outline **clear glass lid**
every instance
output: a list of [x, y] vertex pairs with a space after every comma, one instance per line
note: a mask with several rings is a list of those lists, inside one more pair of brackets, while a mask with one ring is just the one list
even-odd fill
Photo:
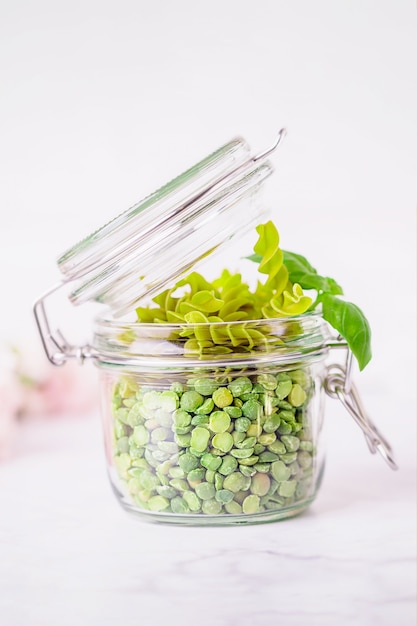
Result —
[[71, 283], [70, 301], [77, 305], [91, 300], [108, 305], [115, 318], [131, 310], [140, 299], [162, 289], [166, 284], [182, 275], [201, 259], [238, 233], [244, 232], [261, 221], [266, 211], [260, 201], [258, 192], [264, 180], [274, 171], [266, 158], [277, 146], [285, 132], [282, 128], [274, 145], [263, 153], [253, 157], [245, 140], [238, 138], [232, 140], [162, 187], [66, 251], [57, 261], [65, 283]]

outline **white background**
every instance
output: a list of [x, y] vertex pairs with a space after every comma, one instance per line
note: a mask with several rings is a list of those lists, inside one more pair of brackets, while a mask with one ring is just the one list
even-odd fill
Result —
[[[70, 2], [3, 0], [0, 6], [0, 212], [1, 322], [0, 337], [3, 347], [12, 342], [39, 345], [31, 310], [33, 300], [57, 281], [56, 257], [72, 244], [234, 136], [243, 134], [256, 152], [268, 146], [283, 125], [289, 134], [273, 160], [276, 172], [264, 191], [284, 247], [305, 254], [321, 272], [335, 277], [344, 286], [346, 297], [358, 304], [368, 316], [373, 330], [374, 360], [360, 376], [363, 391], [386, 394], [387, 415], [381, 417], [401, 446], [402, 434], [393, 423], [407, 427], [404, 444], [414, 426], [415, 310], [415, 214], [416, 118], [416, 12], [412, 2], [404, 0], [258, 0], [213, 0], [209, 3], [181, 0], [166, 2], [74, 0]], [[410, 414], [396, 414], [397, 395], [409, 400]], [[64, 327], [72, 322], [71, 311], [67, 319], [58, 320]]]
[[[361, 306], [373, 326], [373, 362], [356, 378], [369, 412], [393, 444], [401, 471], [393, 473], [370, 455], [356, 426], [333, 400], [327, 402], [327, 470], [319, 498], [307, 515], [280, 524], [224, 529], [177, 529], [141, 524], [118, 509], [106, 480], [98, 416], [26, 423], [19, 433], [16, 455], [1, 466], [0, 610], [7, 626], [98, 625], [146, 623], [223, 626], [271, 625], [410, 626], [415, 623], [415, 312], [416, 14], [412, 0], [151, 0], [63, 0], [0, 0], [0, 358], [11, 342], [35, 352], [40, 367], [44, 361], [31, 310], [33, 301], [58, 280], [55, 260], [62, 251], [237, 134], [245, 137], [256, 152], [268, 146], [283, 125], [289, 133], [273, 160], [277, 172], [266, 184], [265, 194], [284, 247], [305, 254], [319, 271], [335, 277], [344, 287], [347, 298]], [[75, 311], [68, 310], [59, 322], [65, 329], [74, 325]], [[89, 335], [89, 324], [79, 329]]]

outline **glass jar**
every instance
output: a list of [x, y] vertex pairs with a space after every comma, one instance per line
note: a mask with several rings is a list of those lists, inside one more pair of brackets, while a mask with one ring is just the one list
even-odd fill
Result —
[[[161, 292], [214, 251], [224, 248], [228, 241], [259, 224], [268, 212], [259, 193], [273, 170], [267, 158], [284, 137], [283, 129], [271, 148], [253, 157], [244, 139], [233, 140], [63, 254], [57, 264], [64, 278], [35, 303], [34, 312], [47, 357], [54, 365], [63, 365], [68, 359], [93, 360], [98, 367], [107, 465], [111, 484], [118, 500], [125, 508], [149, 520], [183, 524], [240, 524], [280, 520], [302, 512], [313, 501], [321, 482], [325, 457], [321, 438], [324, 393], [341, 400], [363, 432], [372, 453], [378, 451], [395, 470], [389, 445], [365, 414], [350, 376], [351, 354], [340, 337], [334, 337], [318, 312], [280, 319], [199, 323], [139, 323], [131, 316], [140, 301]], [[60, 330], [52, 330], [45, 302], [64, 287], [69, 288], [68, 299], [74, 306], [93, 301], [107, 307], [94, 321], [93, 341], [83, 345], [68, 341]], [[325, 365], [326, 357], [332, 347], [346, 348], [346, 365]]]
[[[99, 372], [107, 465], [113, 490], [124, 507], [149, 518], [173, 523], [214, 524], [261, 522], [286, 518], [301, 512], [313, 501], [322, 477], [324, 458], [320, 435], [322, 429], [327, 328], [319, 315], [307, 314], [296, 318], [190, 325], [128, 323], [106, 318], [96, 319], [93, 345], [98, 355], [96, 362]], [[198, 353], [186, 349], [190, 336], [211, 338], [202, 342]], [[226, 354], [215, 354], [219, 346], [230, 349]]]

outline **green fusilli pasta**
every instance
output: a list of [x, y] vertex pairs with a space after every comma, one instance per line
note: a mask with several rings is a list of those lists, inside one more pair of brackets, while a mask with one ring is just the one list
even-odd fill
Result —
[[311, 298], [305, 296], [299, 284], [293, 284], [289, 281], [287, 269], [283, 261], [283, 253], [279, 246], [279, 234], [274, 224], [270, 221], [257, 227], [259, 237], [253, 251], [261, 258], [258, 271], [267, 276], [265, 282], [258, 281], [256, 289], [252, 291], [247, 283], [243, 281], [240, 273], [231, 274], [226, 268], [218, 278], [209, 283], [200, 273], [193, 272], [152, 299], [154, 305], [136, 308], [138, 321], [145, 323], [174, 324], [181, 328], [171, 339], [184, 342], [184, 353], [204, 355], [267, 350], [269, 344], [267, 340], [268, 329], [266, 325], [264, 334], [258, 323], [255, 329], [250, 321], [300, 315], [308, 309], [312, 302]]

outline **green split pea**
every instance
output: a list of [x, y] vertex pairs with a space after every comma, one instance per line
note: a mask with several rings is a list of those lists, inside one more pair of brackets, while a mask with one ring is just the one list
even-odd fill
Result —
[[312, 497], [315, 451], [310, 421], [309, 402], [313, 387], [308, 371], [299, 369], [283, 372], [261, 372], [245, 376], [233, 376], [233, 372], [223, 372], [218, 375], [172, 381], [169, 389], [151, 388], [133, 378], [122, 377], [115, 386], [113, 394], [114, 443], [113, 460], [123, 489], [134, 505], [145, 511], [180, 515], [254, 515], [298, 505]]

